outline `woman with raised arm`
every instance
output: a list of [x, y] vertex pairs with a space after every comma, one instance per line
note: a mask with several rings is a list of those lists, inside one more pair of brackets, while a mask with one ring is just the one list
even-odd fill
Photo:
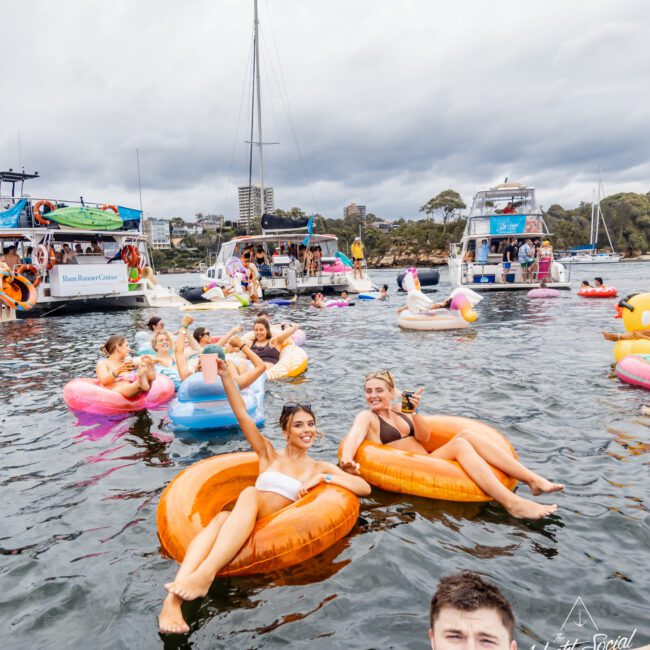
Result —
[[557, 509], [557, 505], [539, 504], [514, 494], [501, 483], [490, 469], [490, 464], [508, 475], [528, 485], [534, 495], [559, 491], [564, 489], [563, 485], [551, 482], [533, 472], [492, 442], [468, 430], [459, 432], [445, 444], [428, 453], [423, 444], [429, 440], [429, 428], [425, 419], [418, 413], [423, 388], [409, 397], [415, 410], [411, 416], [393, 408], [392, 401], [397, 394], [395, 383], [389, 371], [369, 373], [365, 378], [365, 394], [369, 409], [358, 414], [342, 447], [340, 466], [346, 471], [357, 475], [360, 467], [353, 459], [363, 440], [390, 446], [400, 450], [458, 462], [471, 479], [487, 494], [506, 508], [511, 515], [519, 518], [536, 519], [549, 515]]
[[246, 438], [259, 459], [259, 475], [254, 487], [247, 487], [240, 494], [231, 512], [220, 512], [191, 542], [175, 579], [164, 586], [168, 593], [159, 617], [159, 628], [162, 633], [186, 633], [190, 630], [182, 616], [181, 607], [182, 600], [192, 600], [206, 595], [217, 573], [236, 556], [250, 535], [257, 520], [278, 511], [296, 501], [321, 483], [329, 483], [343, 487], [360, 496], [369, 495], [371, 488], [366, 481], [343, 471], [333, 464], [309, 458], [308, 451], [319, 435], [316, 426], [316, 417], [308, 404], [284, 404], [279, 421], [287, 446], [282, 450], [276, 450], [270, 440], [262, 435], [247, 412], [246, 407], [227, 364], [219, 359], [218, 372], [231, 407]]
[[[252, 364], [252, 368], [243, 368], [228, 361], [227, 363], [234, 377], [234, 380], [240, 389], [247, 388], [266, 371], [267, 367], [257, 354], [252, 351], [249, 346], [236, 335], [229, 335], [228, 339], [231, 346], [240, 350]], [[193, 320], [191, 316], [185, 316], [179, 329], [179, 334], [175, 343], [175, 356], [178, 373], [182, 381], [201, 368], [197, 367], [192, 369], [185, 354], [185, 342], [187, 335], [187, 328]], [[209, 344], [203, 349], [203, 353], [216, 353], [225, 361], [225, 350], [218, 344]]]

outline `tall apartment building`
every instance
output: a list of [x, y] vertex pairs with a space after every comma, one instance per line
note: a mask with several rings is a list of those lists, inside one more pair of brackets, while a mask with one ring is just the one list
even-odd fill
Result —
[[343, 214], [344, 218], [357, 217], [363, 219], [366, 215], [366, 205], [358, 205], [354, 202], [343, 208]]
[[[261, 194], [261, 189], [259, 185], [254, 185], [250, 187], [248, 185], [238, 187], [239, 209], [239, 227], [248, 225], [250, 220], [262, 217]], [[272, 187], [264, 187], [265, 206], [265, 210], [268, 214], [274, 211], [274, 191]]]
[[144, 220], [144, 233], [152, 249], [167, 249], [171, 248], [170, 221], [166, 219], [153, 218], [149, 218]]

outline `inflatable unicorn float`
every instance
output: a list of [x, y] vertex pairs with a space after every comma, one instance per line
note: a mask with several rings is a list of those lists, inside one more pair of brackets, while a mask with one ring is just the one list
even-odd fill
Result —
[[457, 288], [450, 294], [451, 302], [449, 308], [432, 308], [434, 303], [421, 291], [416, 268], [407, 268], [402, 283], [402, 288], [408, 292], [407, 301], [407, 308], [399, 313], [399, 326], [406, 329], [425, 330], [446, 330], [467, 328], [469, 324], [477, 319], [477, 315], [473, 308], [482, 300], [482, 296], [467, 288]]

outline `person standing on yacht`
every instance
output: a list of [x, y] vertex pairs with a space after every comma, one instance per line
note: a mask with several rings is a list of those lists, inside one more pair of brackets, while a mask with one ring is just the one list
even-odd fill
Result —
[[353, 259], [353, 278], [357, 280], [357, 272], [359, 280], [363, 278], [363, 268], [362, 266], [364, 258], [364, 247], [360, 237], [357, 236], [351, 246], [351, 252]]
[[535, 258], [532, 246], [532, 239], [528, 238], [522, 246], [520, 246], [518, 253], [518, 260], [521, 266], [522, 272], [522, 282], [525, 283], [534, 277], [534, 275], [536, 268], [536, 258]]

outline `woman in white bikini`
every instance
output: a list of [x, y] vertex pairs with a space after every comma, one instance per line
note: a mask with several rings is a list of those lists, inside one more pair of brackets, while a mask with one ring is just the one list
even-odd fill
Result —
[[250, 535], [257, 520], [278, 511], [296, 501], [320, 483], [331, 483], [348, 489], [358, 496], [370, 495], [370, 485], [360, 477], [346, 473], [333, 464], [309, 458], [308, 452], [318, 435], [315, 416], [309, 405], [285, 404], [279, 422], [286, 440], [285, 450], [277, 451], [270, 440], [262, 435], [247, 412], [244, 402], [226, 363], [219, 359], [218, 370], [230, 405], [247, 440], [259, 458], [260, 473], [254, 487], [247, 487], [240, 494], [231, 512], [220, 512], [191, 542], [174, 581], [166, 584], [165, 588], [169, 593], [165, 600], [159, 618], [159, 630], [164, 633], [188, 633], [189, 628], [182, 616], [181, 605], [183, 600], [192, 600], [206, 595], [218, 571], [237, 555]]

